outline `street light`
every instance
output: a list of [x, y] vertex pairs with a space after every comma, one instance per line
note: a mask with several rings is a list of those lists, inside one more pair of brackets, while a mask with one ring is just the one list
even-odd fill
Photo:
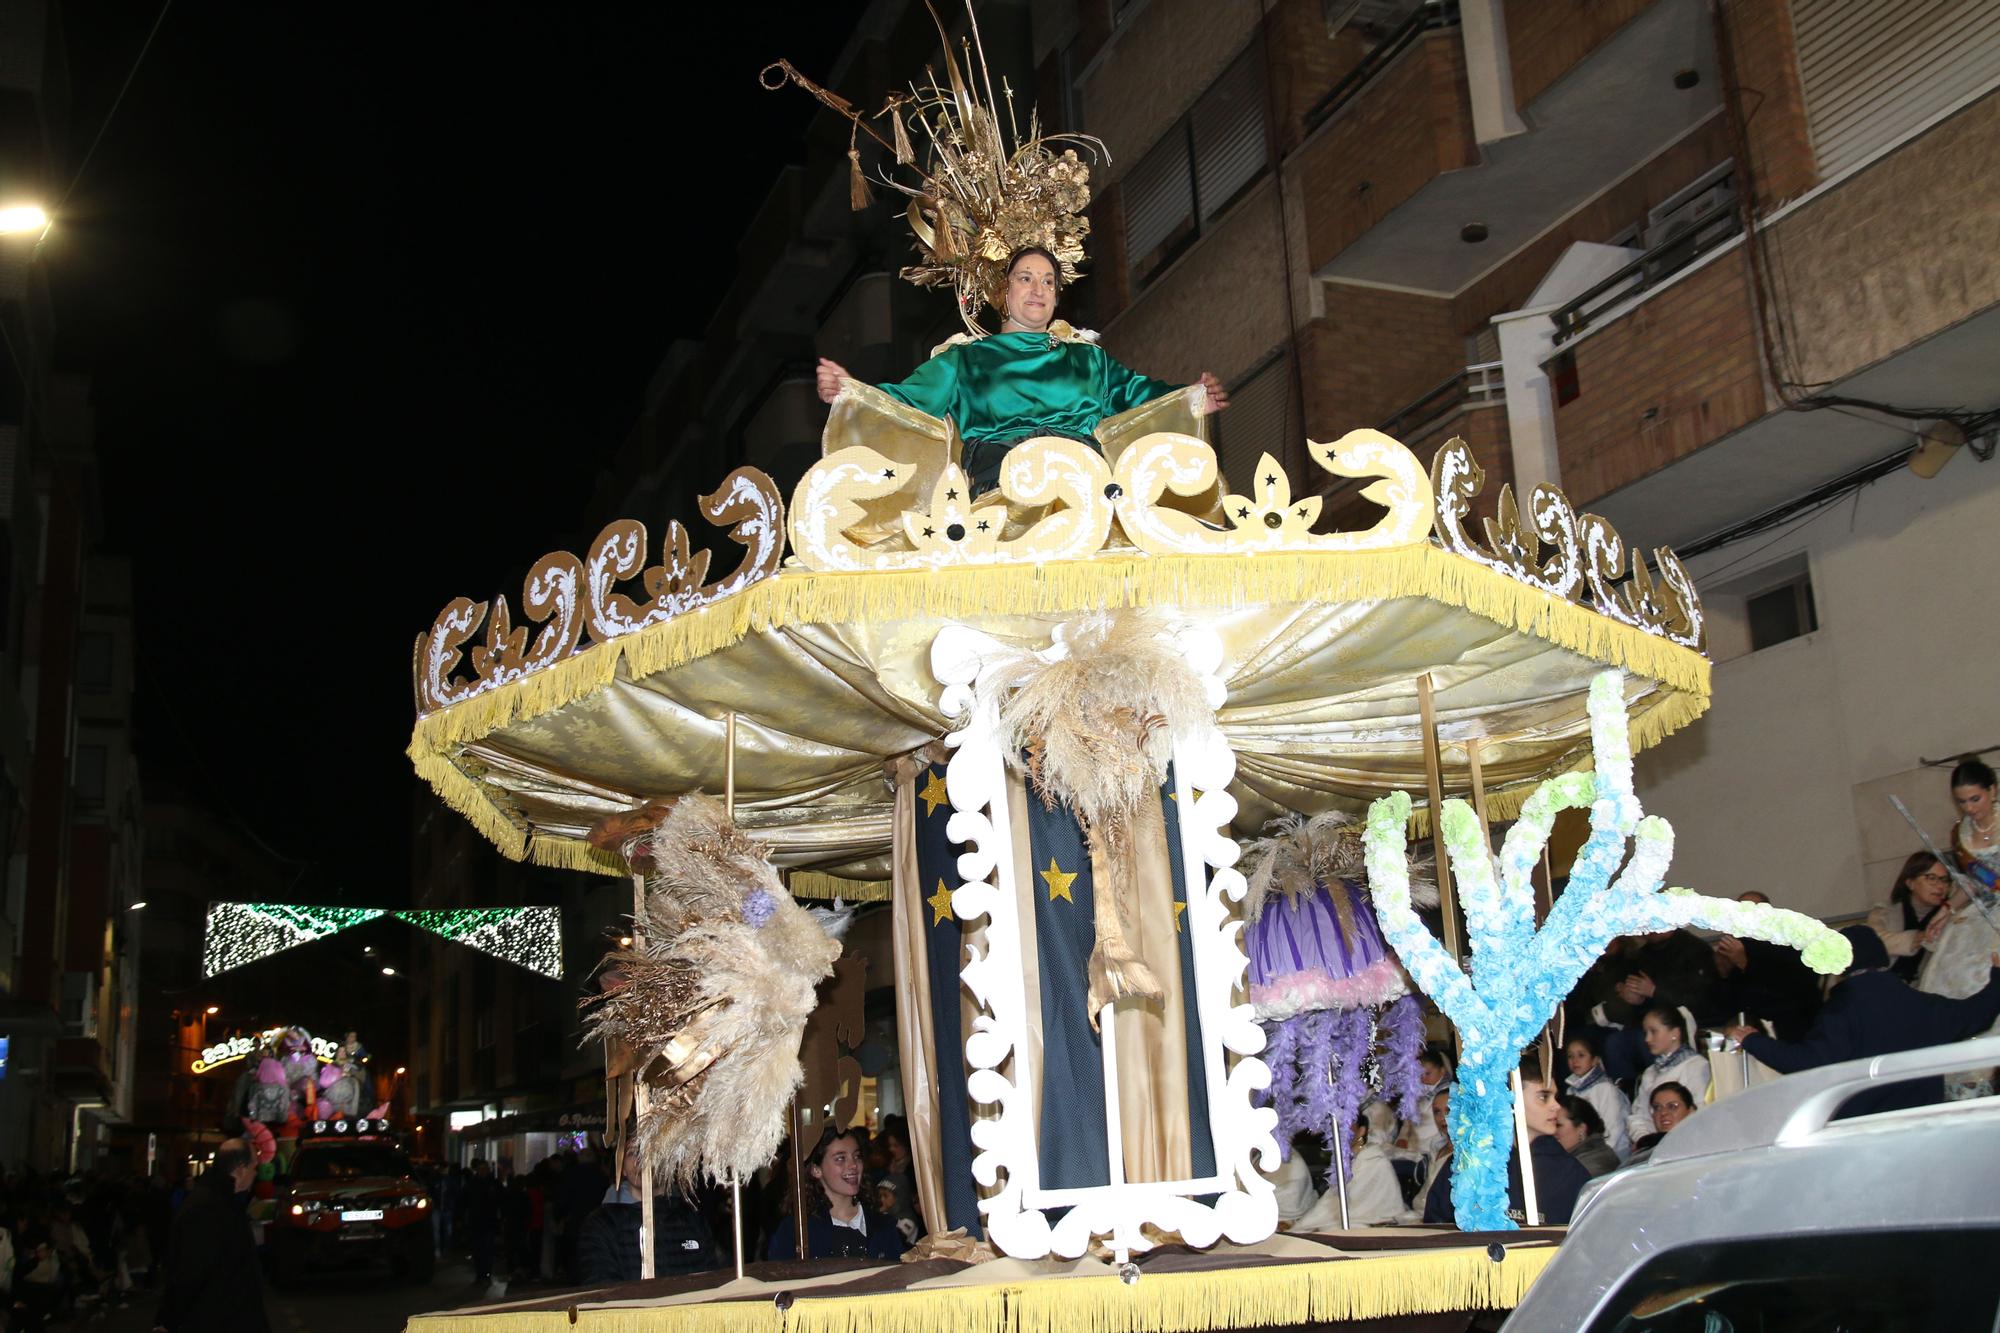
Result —
[[135, 912], [144, 909], [147, 905], [146, 900], [138, 900], [129, 905], [128, 910]]
[[392, 977], [396, 975], [396, 969], [391, 966], [385, 966], [381, 968], [381, 974], [386, 977]]
[[209, 1016], [214, 1016], [220, 1013], [220, 1009], [218, 1005], [211, 1005], [206, 1008], [205, 1013]]
[[396, 1069], [395, 1074], [400, 1077], [406, 1075], [407, 1071], [406, 1067], [400, 1066]]
[[34, 204], [17, 204], [0, 207], [0, 234], [14, 235], [23, 234], [39, 234], [46, 231], [50, 224], [49, 216], [43, 208]]

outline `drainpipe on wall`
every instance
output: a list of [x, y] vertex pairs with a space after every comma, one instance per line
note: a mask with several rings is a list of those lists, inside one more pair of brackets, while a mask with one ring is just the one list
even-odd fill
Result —
[[1466, 61], [1471, 109], [1476, 142], [1483, 144], [1527, 132], [1527, 127], [1516, 106], [1503, 0], [1460, 0], [1461, 38]]

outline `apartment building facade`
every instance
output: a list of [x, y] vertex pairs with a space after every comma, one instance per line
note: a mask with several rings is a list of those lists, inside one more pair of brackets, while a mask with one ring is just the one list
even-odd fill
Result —
[[[1707, 591], [1715, 710], [1641, 762], [1651, 807], [1684, 827], [1676, 877], [1713, 893], [1761, 889], [1785, 905], [1837, 916], [1882, 899], [1914, 839], [1885, 798], [1900, 793], [1940, 835], [1950, 814], [1938, 759], [2000, 743], [2000, 710], [1983, 669], [2000, 640], [1985, 604], [1983, 534], [2000, 516], [2000, 469], [1986, 469], [2000, 394], [2000, 205], [1989, 188], [2000, 145], [2000, 6], [1901, 0], [1431, 0], [1046, 0], [1033, 10], [1039, 87], [1111, 148], [1094, 215], [1093, 312], [1114, 355], [1168, 378], [1214, 370], [1237, 402], [1217, 425], [1224, 470], [1239, 473], [1266, 449], [1306, 477], [1304, 441], [1379, 426], [1428, 457], [1449, 437], [1465, 438], [1486, 472], [1485, 513], [1502, 485], [1554, 485], [1619, 528], [1633, 551], [1674, 545]], [[1915, 444], [1966, 441], [1933, 480], [1905, 466]], [[1365, 521], [1369, 506], [1325, 477], [1330, 522]]]

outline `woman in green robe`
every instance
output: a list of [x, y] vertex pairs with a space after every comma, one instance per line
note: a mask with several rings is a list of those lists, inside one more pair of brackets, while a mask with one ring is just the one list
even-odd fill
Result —
[[[1078, 439], [1109, 455], [1102, 423], [1185, 390], [1120, 365], [1089, 336], [1054, 318], [1060, 286], [1053, 257], [1039, 247], [1027, 247], [1013, 255], [1006, 270], [1005, 315], [999, 333], [979, 338], [955, 336], [904, 382], [877, 386], [888, 397], [931, 418], [952, 423], [963, 444], [961, 462], [976, 495], [996, 485], [1002, 458], [1012, 446], [1039, 435]], [[1204, 372], [1197, 383], [1200, 405], [1190, 412], [1195, 419], [1227, 407], [1228, 395], [1214, 375]], [[817, 370], [817, 390], [823, 401], [833, 404], [850, 378], [839, 364], [821, 357]]]

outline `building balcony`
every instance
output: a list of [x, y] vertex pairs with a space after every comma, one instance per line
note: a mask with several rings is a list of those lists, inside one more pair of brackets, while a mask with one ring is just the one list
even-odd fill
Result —
[[1508, 82], [1519, 97], [1517, 133], [1475, 124], [1476, 100], [1472, 78], [1495, 59], [1461, 29], [1429, 28], [1413, 38], [1342, 103], [1293, 156], [1308, 203], [1310, 263], [1317, 277], [1446, 296], [1459, 294], [1487, 271], [1714, 115], [1720, 103], [1712, 30], [1701, 0], [1596, 5], [1560, 42], [1537, 37], [1547, 5], [1507, 4]]
[[1927, 416], [2000, 407], [2000, 276], [1988, 238], [2000, 232], [2000, 208], [1989, 191], [1965, 188], [2000, 171], [2000, 93], [1990, 93], [1859, 169], [1827, 182], [1762, 220], [1754, 253], [1732, 218], [1720, 217], [1643, 253], [1554, 308], [1555, 348], [1542, 365], [1549, 382], [1562, 483], [1572, 500], [1612, 520], [1634, 548], [1696, 545], [1907, 450]]

